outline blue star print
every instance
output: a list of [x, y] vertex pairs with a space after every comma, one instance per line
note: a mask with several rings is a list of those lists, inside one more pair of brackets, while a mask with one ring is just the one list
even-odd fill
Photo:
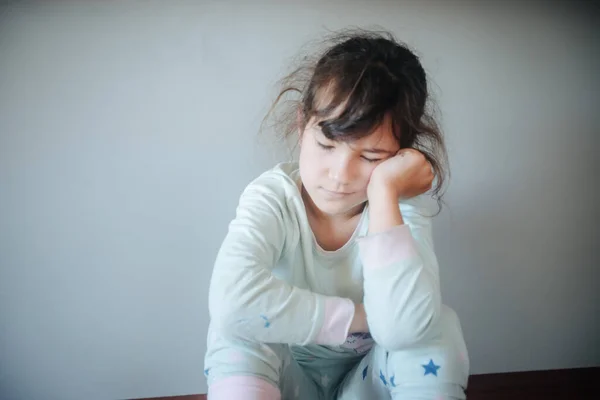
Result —
[[384, 385], [387, 386], [387, 382], [384, 375], [383, 374], [381, 370], [380, 371], [380, 378]]
[[260, 316], [265, 322], [264, 327], [266, 328], [270, 327], [270, 323], [267, 317], [263, 315], [260, 315]]
[[367, 375], [368, 367], [368, 364], [363, 370], [362, 375], [364, 381]]
[[433, 375], [437, 376], [437, 370], [441, 368], [441, 366], [439, 366], [435, 365], [431, 358], [430, 361], [428, 364], [422, 365], [423, 366], [425, 370], [424, 375], [425, 376], [429, 374], [433, 374]]
[[396, 387], [396, 385], [394, 381], [395, 377], [395, 375], [392, 375], [390, 378], [390, 384], [392, 387]]
[[208, 368], [204, 370], [204, 373], [207, 377], [209, 373], [209, 369]]

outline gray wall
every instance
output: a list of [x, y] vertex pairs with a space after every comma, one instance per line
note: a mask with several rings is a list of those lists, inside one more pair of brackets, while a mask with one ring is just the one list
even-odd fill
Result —
[[434, 226], [445, 301], [460, 313], [475, 373], [579, 367], [600, 365], [598, 169], [599, 83], [598, 8], [579, 3], [459, 2], [318, 2], [235, 1], [223, 2], [4, 2], [0, 18], [0, 399], [108, 399], [206, 392], [202, 369], [208, 320], [207, 291], [212, 263], [243, 186], [286, 154], [267, 156], [267, 138], [259, 139], [256, 130], [273, 94], [273, 85], [300, 46], [327, 30], [351, 25], [387, 27], [418, 49], [432, 78], [449, 144], [453, 173], [445, 210]]

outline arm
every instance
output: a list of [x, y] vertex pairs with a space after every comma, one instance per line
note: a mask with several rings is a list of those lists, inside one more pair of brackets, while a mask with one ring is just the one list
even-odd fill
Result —
[[437, 260], [433, 248], [430, 219], [427, 215], [429, 210], [419, 207], [417, 199], [409, 204], [403, 204], [401, 213], [397, 202], [382, 197], [380, 202], [370, 203], [369, 216], [369, 235], [358, 242], [364, 269], [365, 308], [371, 333], [375, 341], [390, 351], [409, 346], [429, 336], [435, 332], [436, 323], [440, 313], [441, 301]]
[[318, 294], [291, 285], [274, 277], [271, 270], [286, 247], [286, 226], [291, 222], [284, 211], [285, 197], [279, 181], [270, 184], [263, 182], [250, 184], [241, 197], [235, 218], [231, 223], [217, 256], [209, 289], [209, 307], [211, 318], [221, 334], [252, 341], [271, 343], [316, 344], [335, 345], [342, 344], [346, 339], [354, 313], [354, 303], [348, 299]]
[[382, 195], [369, 203], [369, 235], [359, 240], [359, 247], [364, 270], [364, 287], [365, 297], [364, 304], [371, 333], [375, 341], [390, 352], [409, 346], [426, 338], [436, 332], [437, 321], [440, 315], [441, 301], [437, 261], [433, 248], [429, 211], [420, 205], [420, 199], [416, 198], [398, 207], [397, 197]]

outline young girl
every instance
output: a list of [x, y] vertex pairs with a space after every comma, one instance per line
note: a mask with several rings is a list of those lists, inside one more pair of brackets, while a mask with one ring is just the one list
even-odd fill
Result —
[[241, 196], [236, 213], [216, 259], [209, 294], [210, 323], [205, 364], [210, 400], [317, 399], [464, 399], [469, 367], [468, 356], [457, 314], [441, 303], [438, 265], [432, 242], [431, 219], [434, 213], [428, 205], [426, 191], [438, 198], [446, 174], [444, 146], [440, 132], [426, 108], [428, 93], [426, 75], [417, 57], [389, 34], [361, 31], [337, 36], [330, 47], [307, 70], [301, 68], [292, 73], [275, 104], [288, 92], [299, 92], [300, 98], [293, 110], [289, 131], [298, 133], [299, 163], [281, 163], [249, 183]]

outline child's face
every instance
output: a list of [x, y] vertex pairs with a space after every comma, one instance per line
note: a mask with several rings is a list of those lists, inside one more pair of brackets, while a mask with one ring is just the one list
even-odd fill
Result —
[[392, 132], [388, 119], [369, 136], [350, 142], [340, 142], [327, 139], [321, 131], [318, 125], [311, 120], [302, 134], [300, 140], [300, 147], [299, 164], [301, 180], [314, 205], [322, 212], [331, 216], [340, 216], [353, 214], [358, 206], [362, 205], [367, 199], [366, 193], [371, 174], [377, 165], [396, 154], [400, 147]]

